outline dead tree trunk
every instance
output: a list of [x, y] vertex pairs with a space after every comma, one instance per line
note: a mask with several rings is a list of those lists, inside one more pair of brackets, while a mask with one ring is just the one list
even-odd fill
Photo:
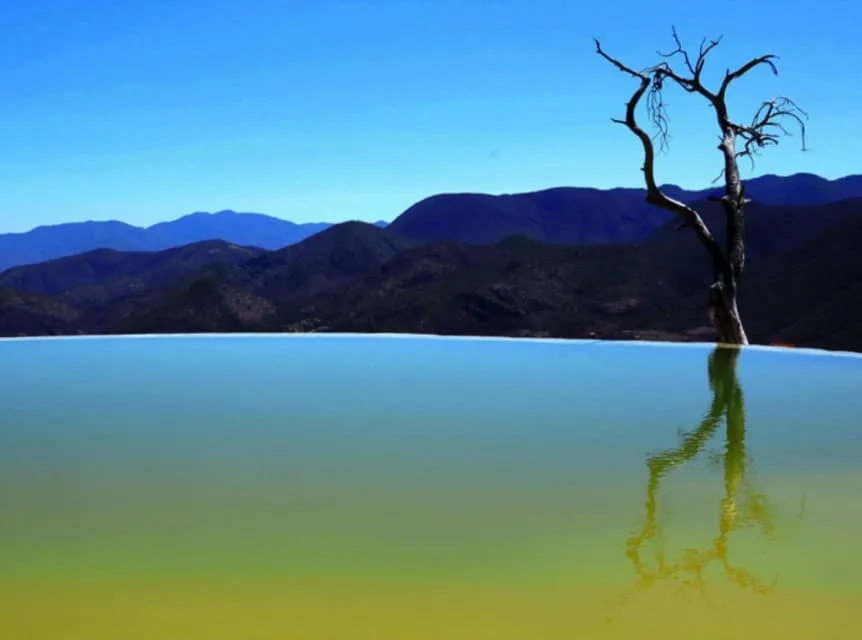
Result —
[[[674, 30], [673, 37], [677, 48], [666, 54], [659, 54], [664, 58], [681, 56], [690, 75], [680, 75], [665, 61], [643, 71], [637, 71], [605, 53], [596, 39], [596, 52], [623, 72], [639, 80], [639, 85], [627, 104], [625, 120], [611, 119], [616, 123], [624, 125], [642, 142], [644, 157], [643, 171], [647, 192], [646, 201], [682, 218], [683, 226], [693, 229], [710, 258], [713, 272], [713, 281], [709, 288], [707, 307], [709, 317], [716, 330], [719, 343], [745, 345], [748, 341], [737, 303], [738, 286], [745, 266], [745, 240], [744, 209], [747, 202], [737, 160], [745, 155], [751, 159], [760, 148], [777, 144], [781, 133], [788, 134], [781, 121], [792, 119], [801, 126], [803, 151], [805, 147], [805, 113], [788, 98], [781, 97], [762, 103], [750, 125], [740, 125], [729, 118], [725, 95], [731, 83], [757, 66], [765, 65], [777, 74], [773, 55], [766, 55], [752, 60], [734, 71], [728, 70], [718, 90], [712, 92], [701, 83], [701, 76], [707, 55], [721, 40], [702, 41], [696, 60], [692, 62]], [[687, 92], [700, 94], [713, 108], [720, 131], [719, 149], [723, 156], [724, 195], [713, 199], [721, 204], [725, 214], [727, 244], [723, 249], [715, 239], [697, 211], [690, 206], [668, 196], [659, 189], [655, 177], [655, 154], [653, 139], [637, 124], [636, 111], [643, 97], [647, 95], [647, 110], [663, 149], [667, 145], [668, 132], [662, 92], [665, 80], [671, 81]], [[743, 140], [743, 149], [737, 149], [737, 140]]]

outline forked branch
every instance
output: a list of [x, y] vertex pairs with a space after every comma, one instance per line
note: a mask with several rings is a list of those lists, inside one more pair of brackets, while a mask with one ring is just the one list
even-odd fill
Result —
[[[684, 223], [695, 231], [701, 243], [709, 253], [715, 264], [722, 264], [726, 262], [719, 246], [700, 216], [694, 209], [682, 202], [670, 197], [660, 190], [655, 177], [655, 151], [652, 139], [637, 123], [636, 112], [640, 102], [649, 89], [654, 96], [660, 92], [663, 73], [655, 73], [655, 69], [642, 72], [634, 70], [606, 53], [598, 40], [594, 38], [597, 53], [623, 72], [639, 80], [639, 85], [627, 103], [625, 119], [612, 118], [612, 121], [625, 126], [638, 137], [643, 147], [644, 159], [642, 169], [647, 190], [647, 201], [680, 217]], [[666, 121], [661, 111], [663, 103], [654, 101], [647, 104], [648, 111], [654, 124], [658, 127], [661, 138], [666, 140], [666, 131], [663, 127]]]
[[[672, 32], [675, 48], [667, 52], [656, 52], [664, 60], [642, 72], [636, 72], [607, 55], [596, 41], [598, 53], [621, 70], [641, 79], [645, 76], [649, 78], [651, 91], [647, 103], [649, 115], [657, 129], [657, 136], [663, 149], [667, 141], [667, 118], [661, 93], [665, 80], [670, 80], [687, 92], [700, 94], [707, 99], [714, 109], [723, 138], [721, 149], [729, 162], [744, 156], [753, 161], [753, 156], [764, 147], [778, 144], [781, 135], [791, 136], [785, 125], [791, 122], [800, 128], [802, 136], [802, 149], [806, 151], [805, 126], [808, 114], [789, 98], [781, 96], [761, 104], [750, 124], [746, 126], [730, 119], [726, 102], [727, 92], [732, 83], [757, 67], [766, 66], [777, 76], [778, 70], [775, 62], [779, 57], [770, 53], [751, 60], [734, 70], [727, 69], [718, 91], [711, 91], [702, 83], [702, 75], [708, 55], [721, 43], [721, 38], [701, 41], [696, 57], [684, 48], [676, 29], [672, 27]], [[688, 75], [676, 71], [669, 62], [675, 58], [681, 58]], [[734, 144], [737, 138], [742, 138], [743, 148], [737, 152]], [[719, 175], [716, 181], [726, 174], [726, 167]], [[730, 186], [732, 191], [736, 191], [735, 186]]]
[[692, 77], [688, 78], [675, 73], [668, 62], [661, 63], [654, 68], [654, 72], [659, 71], [676, 82], [681, 87], [687, 91], [700, 93], [711, 100], [715, 98], [704, 86], [701, 82], [701, 76], [707, 57], [712, 50], [720, 44], [721, 38], [708, 41], [705, 37], [701, 42], [697, 57], [693, 64], [689, 52], [683, 47], [675, 27], [672, 27], [672, 34], [676, 48], [668, 53], [656, 52], [663, 58], [670, 59], [676, 56], [682, 57], [685, 65]]

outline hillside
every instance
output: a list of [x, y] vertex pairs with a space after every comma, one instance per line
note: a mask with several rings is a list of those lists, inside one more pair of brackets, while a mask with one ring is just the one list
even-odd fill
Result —
[[846, 220], [798, 249], [769, 261], [751, 274], [741, 300], [745, 312], [752, 316], [751, 331], [756, 336], [770, 336], [773, 340], [795, 344], [816, 344], [825, 348], [862, 350], [862, 227], [862, 214]]
[[275, 314], [276, 307], [293, 301], [306, 299], [328, 289], [350, 282], [379, 268], [399, 253], [416, 245], [414, 241], [406, 239], [376, 225], [362, 222], [347, 222], [332, 226], [301, 242], [277, 251], [264, 253], [238, 265], [214, 264], [175, 282], [164, 290], [157, 290], [122, 301], [112, 309], [102, 309], [97, 317], [90, 316], [95, 325], [92, 329], [114, 332], [140, 332], [161, 331], [170, 324], [173, 317], [182, 318], [183, 331], [234, 331], [243, 326], [250, 330], [265, 330], [279, 326]]
[[276, 308], [272, 301], [222, 279], [210, 276], [204, 276], [163, 291], [156, 291], [128, 297], [113, 304], [90, 310], [81, 322], [88, 333], [121, 333], [125, 334], [269, 331], [277, 327]]
[[15, 267], [0, 274], [0, 285], [26, 292], [56, 297], [73, 304], [92, 304], [101, 303], [137, 292], [165, 285], [177, 279], [195, 272], [211, 264], [240, 264], [267, 252], [261, 248], [236, 246], [220, 240], [211, 240], [157, 252], [125, 252], [109, 249], [101, 249], [31, 265]]
[[204, 275], [218, 278], [227, 283], [279, 301], [296, 298], [305, 298], [326, 289], [345, 283], [376, 269], [404, 250], [417, 245], [416, 241], [404, 238], [393, 232], [368, 223], [352, 221], [335, 225], [303, 241], [280, 250], [266, 253], [233, 267], [211, 266]]
[[75, 332], [74, 323], [80, 318], [80, 311], [62, 302], [42, 296], [16, 291], [0, 285], [0, 336], [30, 336], [61, 335]]
[[[752, 203], [746, 207], [746, 268], [750, 270], [767, 259], [799, 247], [848, 219], [862, 216], [862, 197], [823, 205], [802, 206], [768, 205]], [[643, 243], [645, 249], [660, 267], [663, 275], [680, 293], [700, 295], [710, 273], [710, 265], [696, 236], [688, 229], [680, 229], [680, 221], [674, 217]], [[723, 211], [719, 205], [709, 202], [697, 202], [697, 207], [716, 240], [723, 245], [726, 241], [726, 230]]]
[[647, 254], [634, 246], [608, 245], [577, 247], [549, 246], [524, 237], [514, 237], [492, 246], [446, 243], [417, 248], [397, 256], [376, 273], [347, 286], [319, 295], [300, 307], [292, 309], [288, 319], [295, 322], [303, 319], [333, 331], [390, 332], [421, 332], [470, 335], [548, 335], [564, 337], [583, 337], [596, 332], [608, 338], [627, 328], [626, 317], [642, 307], [650, 308], [674, 300], [675, 294], [660, 283], [654, 285]]

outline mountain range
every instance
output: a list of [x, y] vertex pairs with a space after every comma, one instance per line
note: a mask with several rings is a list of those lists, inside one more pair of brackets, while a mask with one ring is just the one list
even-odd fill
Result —
[[[511, 335], [692, 340], [714, 338], [703, 308], [709, 265], [693, 234], [660, 211], [643, 205], [643, 191], [565, 188], [507, 196], [472, 194], [434, 196], [414, 205], [388, 225], [351, 222], [327, 226], [279, 249], [224, 239], [208, 239], [156, 251], [97, 249], [0, 272], [0, 335], [241, 331], [384, 331], [476, 335]], [[834, 182], [803, 174], [784, 178], [768, 176], [750, 181], [746, 191], [754, 201], [747, 209], [748, 263], [739, 302], [752, 340], [862, 351], [862, 255], [856, 249], [862, 239], [862, 177], [852, 176]], [[722, 239], [722, 214], [718, 205], [704, 201], [710, 191], [674, 193], [697, 206], [716, 235]], [[235, 222], [250, 214], [209, 214]]]
[[[428, 242], [448, 240], [477, 244], [494, 244], [511, 235], [522, 235], [552, 244], [615, 243], [637, 242], [648, 237], [667, 221], [669, 214], [645, 203], [643, 189], [620, 189], [602, 190], [577, 187], [561, 187], [528, 193], [496, 195], [469, 193], [435, 195], [417, 202], [393, 220], [392, 231]], [[199, 212], [143, 228], [117, 221], [68, 223], [38, 227], [27, 232], [0, 234], [0, 271], [19, 265], [33, 264], [99, 249], [112, 249], [120, 251], [159, 251], [202, 241], [219, 239], [233, 244], [275, 250], [290, 246], [330, 226], [325, 222], [299, 224], [257, 213], [242, 213], [226, 210], [215, 213]], [[823, 204], [862, 196], [862, 175], [829, 180], [810, 174], [798, 174], [787, 177], [765, 175], [746, 182], [748, 195], [759, 203], [785, 206]], [[688, 202], [704, 200], [717, 193], [717, 189], [687, 191], [673, 185], [663, 187], [669, 195]], [[387, 222], [377, 221], [376, 226], [385, 227]]]
[[[37, 263], [99, 249], [111, 249], [119, 251], [158, 251], [209, 240], [222, 240], [235, 244], [273, 250], [294, 244], [330, 226], [324, 222], [299, 224], [258, 213], [240, 213], [230, 210], [213, 213], [196, 212], [171, 221], [158, 223], [148, 227], [139, 227], [117, 221], [86, 221], [36, 227], [28, 232], [0, 234], [0, 271], [16, 266]], [[385, 221], [377, 221], [376, 226], [387, 226]]]

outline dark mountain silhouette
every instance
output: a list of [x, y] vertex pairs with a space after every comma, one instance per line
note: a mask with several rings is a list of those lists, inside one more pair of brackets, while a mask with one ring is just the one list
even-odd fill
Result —
[[335, 331], [386, 332], [420, 332], [471, 335], [550, 335], [564, 337], [584, 337], [600, 329], [605, 335], [622, 329], [619, 318], [643, 305], [659, 305], [663, 300], [675, 298], [673, 292], [651, 282], [649, 255], [635, 247], [623, 245], [550, 246], [522, 236], [509, 238], [495, 245], [478, 246], [459, 243], [444, 243], [416, 248], [398, 255], [373, 274], [348, 285], [321, 294], [289, 312], [287, 320], [304, 321]]
[[240, 265], [229, 267], [213, 266], [207, 275], [216, 276], [224, 281], [276, 300], [307, 297], [325, 289], [342, 284], [381, 266], [403, 250], [417, 245], [416, 241], [402, 237], [390, 231], [365, 222], [351, 221], [335, 225], [296, 244], [277, 251], [265, 253]]
[[[770, 257], [799, 247], [845, 220], [862, 215], [862, 197], [816, 206], [788, 206], [766, 205], [754, 202], [746, 207], [746, 266], [753, 267]], [[674, 217], [643, 243], [655, 262], [661, 266], [661, 273], [680, 293], [702, 295], [711, 267], [695, 234], [688, 229], [680, 227], [680, 220]], [[726, 229], [723, 212], [720, 206], [711, 202], [695, 203], [716, 240], [723, 245], [726, 241]], [[744, 279], [742, 289], [746, 288]]]
[[0, 274], [0, 285], [27, 292], [57, 297], [73, 304], [103, 303], [116, 298], [167, 284], [185, 275], [193, 274], [206, 266], [217, 263], [240, 264], [265, 253], [265, 249], [238, 246], [219, 240], [210, 240], [156, 252], [123, 252], [111, 249], [101, 249], [31, 265], [15, 267]]
[[124, 333], [128, 334], [155, 333], [243, 332], [272, 330], [277, 326], [276, 307], [272, 301], [223, 279], [211, 275], [184, 282], [181, 286], [169, 288], [166, 293], [158, 290], [143, 295], [131, 296], [116, 303], [91, 310], [80, 323], [88, 332]]
[[345, 222], [331, 227], [301, 242], [277, 251], [264, 253], [241, 264], [214, 264], [177, 283], [166, 294], [157, 289], [149, 294], [125, 300], [119, 306], [122, 310], [99, 316], [99, 322], [106, 323], [111, 331], [132, 332], [161, 331], [171, 317], [182, 317], [182, 331], [235, 331], [242, 325], [248, 330], [263, 330], [277, 322], [274, 309], [293, 301], [306, 299], [328, 289], [351, 281], [379, 268], [400, 252], [416, 245], [415, 241], [403, 238], [375, 225], [362, 222]]
[[[790, 250], [780, 251], [749, 266], [741, 286], [739, 303], [750, 339], [757, 344], [775, 342], [834, 349], [862, 351], [862, 253], [858, 249], [862, 241], [862, 209], [856, 208], [856, 214], [847, 217], [813, 239], [808, 239]], [[672, 307], [651, 309], [638, 318], [638, 322], [662, 332], [672, 332], [703, 322], [703, 291], [698, 289], [682, 291]]]
[[509, 236], [522, 235], [542, 242], [558, 244], [586, 244], [610, 242], [634, 242], [647, 237], [670, 217], [665, 212], [644, 202], [643, 193], [635, 189], [617, 189], [608, 191], [576, 188], [558, 188], [538, 192], [507, 195], [472, 194], [468, 193], [435, 195], [414, 204], [392, 222], [388, 229], [424, 242], [455, 241], [479, 245], [494, 244]]
[[112, 249], [120, 251], [159, 251], [202, 241], [219, 239], [234, 244], [274, 250], [296, 243], [328, 227], [328, 223], [297, 224], [260, 214], [222, 211], [217, 213], [194, 213], [175, 220], [156, 224], [146, 228], [137, 227], [116, 221], [70, 223], [39, 227], [24, 233], [0, 234], [0, 271], [16, 266], [33, 264], [53, 259], [75, 255], [97, 249]]
[[796, 250], [782, 254], [764, 263], [761, 268], [752, 271], [740, 302], [744, 311], [752, 316], [750, 331], [756, 336], [767, 336], [772, 340], [794, 344], [814, 344], [825, 348], [862, 350], [862, 218], [861, 214], [843, 221]]
[[[424, 199], [410, 207], [389, 225], [390, 230], [425, 242], [456, 241], [472, 244], [494, 244], [511, 235], [522, 235], [550, 244], [626, 243], [643, 241], [671, 219], [671, 214], [647, 204], [643, 189], [614, 189], [605, 191], [588, 188], [563, 187], [536, 192], [507, 195], [468, 194], [443, 194]], [[767, 175], [746, 182], [747, 193], [762, 205], [814, 205], [862, 197], [862, 176], [853, 176], [831, 181], [808, 174], [798, 174], [786, 177]], [[690, 203], [701, 201], [718, 192], [718, 188], [688, 192], [672, 185], [664, 188], [670, 195]], [[710, 203], [707, 208], [715, 209], [717, 205]]]
[[0, 335], [8, 337], [42, 335], [61, 335], [75, 332], [74, 323], [79, 319], [81, 314], [79, 310], [64, 303], [47, 297], [16, 291], [0, 285]]

